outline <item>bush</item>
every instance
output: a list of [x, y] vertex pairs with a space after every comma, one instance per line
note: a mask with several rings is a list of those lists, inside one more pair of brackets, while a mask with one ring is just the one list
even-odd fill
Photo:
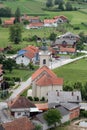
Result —
[[45, 97], [43, 97], [39, 100], [41, 101], [45, 101]]
[[39, 98], [38, 97], [34, 97], [34, 101], [39, 101]]
[[10, 81], [8, 82], [9, 86], [14, 86], [15, 85], [14, 81]]
[[75, 27], [72, 29], [76, 30], [80, 30], [80, 27]]
[[30, 96], [27, 98], [31, 101], [33, 101], [33, 98]]

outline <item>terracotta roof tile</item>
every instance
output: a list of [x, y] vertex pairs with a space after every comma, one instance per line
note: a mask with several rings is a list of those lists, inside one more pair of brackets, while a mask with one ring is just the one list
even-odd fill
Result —
[[35, 79], [42, 74], [43, 75], [45, 73], [50, 76], [53, 77], [57, 77], [55, 73], [53, 73], [47, 66], [43, 66], [37, 70], [33, 75], [32, 73], [32, 80], [36, 80]]
[[15, 119], [14, 121], [3, 124], [2, 125], [4, 129], [5, 127], [5, 130], [34, 130], [34, 126], [30, 120], [26, 117], [22, 117], [22, 118]]
[[44, 87], [46, 86], [53, 85], [63, 85], [63, 78], [55, 78], [45, 75], [43, 76], [38, 80], [36, 82], [37, 85], [41, 87], [41, 86], [45, 86]]
[[19, 96], [21, 97], [18, 97], [15, 101], [14, 99], [10, 105], [9, 103], [9, 107], [12, 109], [17, 108], [15, 109], [22, 108], [26, 108], [35, 107], [35, 106], [30, 100], [25, 97]]
[[48, 103], [43, 103], [39, 104], [35, 104], [36, 107], [40, 110], [48, 110]]
[[41, 22], [35, 22], [37, 23], [33, 23], [29, 24], [29, 27], [43, 27], [45, 25]]
[[60, 52], [68, 52], [73, 53], [77, 50], [74, 48], [69, 48], [67, 47], [63, 48], [65, 47], [60, 47]]
[[56, 19], [44, 19], [44, 24], [51, 24], [56, 22]]

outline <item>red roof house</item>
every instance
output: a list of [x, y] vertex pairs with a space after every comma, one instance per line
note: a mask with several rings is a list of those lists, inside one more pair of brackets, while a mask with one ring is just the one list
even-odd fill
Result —
[[34, 126], [30, 120], [26, 117], [24, 117], [16, 119], [11, 122], [6, 123], [2, 124], [3, 128], [6, 130], [34, 130], [35, 127]]

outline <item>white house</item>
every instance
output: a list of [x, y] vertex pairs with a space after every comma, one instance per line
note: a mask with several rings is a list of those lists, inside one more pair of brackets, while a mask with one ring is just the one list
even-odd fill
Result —
[[44, 19], [44, 27], [57, 27], [57, 20], [53, 19]]
[[18, 97], [14, 100], [9, 103], [9, 108], [11, 112], [12, 115], [16, 118], [18, 118], [24, 116], [28, 116], [28, 117], [32, 114], [30, 113], [37, 112], [39, 111], [37, 107], [28, 99], [25, 97], [19, 96], [21, 97]]
[[29, 46], [19, 51], [17, 57], [15, 59], [17, 64], [22, 64], [26, 66], [29, 65], [30, 62], [33, 62], [34, 63], [39, 60], [39, 59], [38, 55], [39, 57], [38, 52], [38, 48], [34, 46]]

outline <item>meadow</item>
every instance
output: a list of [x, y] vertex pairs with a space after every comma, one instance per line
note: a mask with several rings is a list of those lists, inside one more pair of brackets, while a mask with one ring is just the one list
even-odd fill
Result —
[[[46, 0], [42, 1], [44, 0], [18, 0], [20, 1], [17, 1], [13, 2], [15, 1], [7, 2], [9, 1], [4, 1], [2, 5], [4, 6], [2, 7], [9, 7], [11, 8], [13, 13], [14, 13], [17, 7], [19, 7], [21, 11], [21, 14], [35, 15], [39, 15], [41, 20], [43, 20], [45, 18], [53, 18], [55, 16], [62, 15], [66, 16], [69, 20], [71, 25], [74, 27], [79, 27], [79, 30], [74, 30], [72, 27], [66, 26], [65, 25], [66, 31], [69, 31], [73, 33], [78, 34], [81, 32], [85, 32], [83, 33], [87, 34], [87, 26], [85, 26], [81, 23], [87, 23], [87, 14], [79, 11], [61, 11], [59, 12], [45, 11], [41, 9], [45, 6]], [[14, 44], [10, 42], [9, 37], [9, 28], [6, 28], [0, 27], [0, 47], [5, 47], [9, 45], [10, 45], [17, 50], [21, 49], [26, 46], [30, 44], [35, 45], [37, 44], [34, 42], [29, 42], [22, 40], [20, 44], [18, 45], [14, 45]], [[58, 31], [58, 27], [57, 29], [55, 28], [50, 28], [36, 29], [32, 29], [28, 30], [23, 27], [22, 39], [26, 38], [30, 37], [29, 38], [35, 35], [36, 35], [42, 38], [44, 37], [48, 38], [50, 34], [50, 33], [54, 32], [58, 35], [57, 36], [61, 34], [63, 34]], [[79, 5], [78, 3], [78, 7], [82, 9], [86, 10], [87, 4], [82, 4], [82, 8], [80, 3]], [[77, 6], [77, 2], [74, 2], [73, 6]], [[3, 22], [5, 20], [3, 19], [8, 19], [6, 18], [2, 18]]]
[[59, 68], [53, 70], [57, 75], [59, 77], [63, 77], [64, 78], [64, 82], [68, 82], [66, 81], [73, 83], [77, 82], [78, 81], [83, 83], [87, 82], [87, 58], [84, 58], [82, 59], [69, 64], [63, 66]]

